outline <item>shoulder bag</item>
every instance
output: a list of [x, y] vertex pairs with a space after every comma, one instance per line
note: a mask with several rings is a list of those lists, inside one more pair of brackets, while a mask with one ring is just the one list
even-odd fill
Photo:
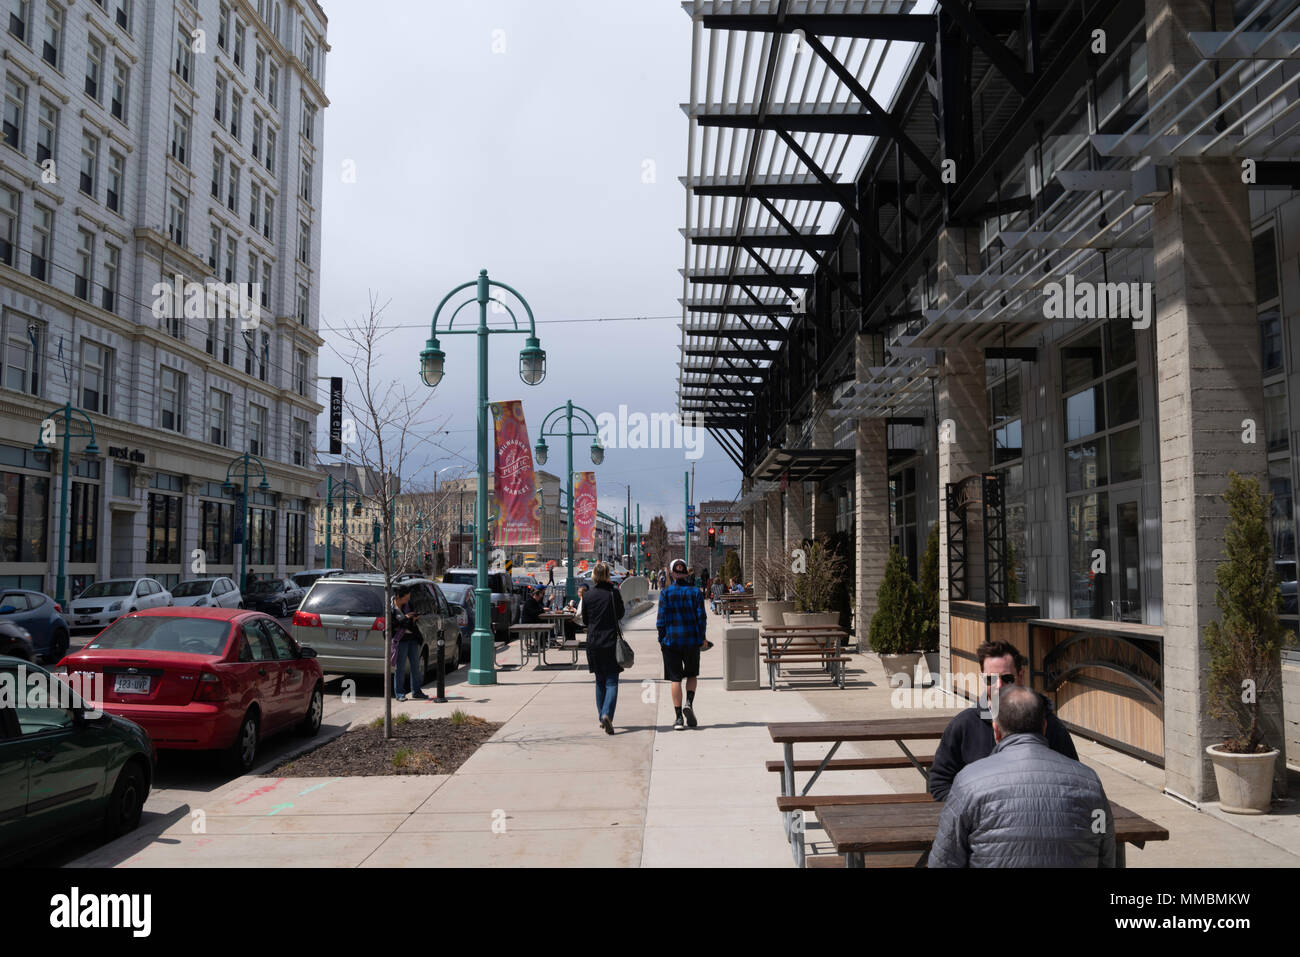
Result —
[[635, 660], [634, 651], [621, 634], [621, 628], [618, 628], [618, 635], [616, 647], [616, 662], [620, 668], [625, 670], [633, 667]]

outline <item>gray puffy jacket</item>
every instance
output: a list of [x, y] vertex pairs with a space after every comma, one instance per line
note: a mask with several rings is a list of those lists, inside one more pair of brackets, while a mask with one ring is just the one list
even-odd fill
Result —
[[1052, 750], [1042, 735], [1023, 733], [1004, 737], [989, 757], [969, 764], [959, 772], [947, 797], [929, 859], [929, 867], [1115, 867], [1114, 821], [1101, 782], [1093, 770]]

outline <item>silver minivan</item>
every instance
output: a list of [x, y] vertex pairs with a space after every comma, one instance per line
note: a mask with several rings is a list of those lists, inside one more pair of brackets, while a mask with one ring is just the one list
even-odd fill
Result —
[[[384, 674], [384, 640], [385, 614], [383, 577], [378, 575], [348, 574], [321, 578], [313, 584], [292, 619], [292, 635], [299, 644], [313, 649], [325, 673], [379, 675]], [[400, 585], [412, 587], [411, 608], [420, 615], [418, 626], [422, 637], [421, 658], [426, 681], [436, 673], [437, 639], [442, 636], [447, 672], [454, 671], [467, 658], [468, 648], [462, 648], [457, 614], [434, 583], [422, 579], [401, 579]]]

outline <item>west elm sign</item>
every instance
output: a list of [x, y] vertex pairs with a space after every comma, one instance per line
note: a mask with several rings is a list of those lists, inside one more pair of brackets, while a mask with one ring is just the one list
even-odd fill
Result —
[[140, 450], [122, 446], [120, 447], [115, 447], [109, 446], [107, 455], [111, 458], [139, 464], [146, 462], [146, 456], [144, 452]]

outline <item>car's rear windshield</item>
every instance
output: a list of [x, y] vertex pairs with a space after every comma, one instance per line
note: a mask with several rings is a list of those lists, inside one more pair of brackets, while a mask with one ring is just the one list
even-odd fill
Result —
[[91, 585], [81, 593], [80, 598], [97, 598], [126, 596], [131, 594], [135, 584], [135, 580], [125, 581], [104, 581], [95, 583]]
[[172, 597], [191, 597], [209, 594], [213, 586], [214, 582], [210, 580], [195, 580], [180, 583], [171, 589]]
[[175, 617], [138, 616], [122, 618], [102, 632], [88, 645], [87, 649], [175, 652], [219, 657], [225, 652], [231, 631], [231, 622], [221, 620]]
[[444, 582], [452, 584], [476, 585], [476, 572], [449, 572], [444, 575]]
[[285, 583], [281, 580], [263, 580], [251, 583], [250, 588], [250, 593], [269, 593], [282, 590]]
[[314, 584], [301, 607], [302, 611], [318, 614], [337, 615], [365, 615], [377, 617], [383, 613], [384, 588], [373, 585], [325, 580], [320, 580]]

